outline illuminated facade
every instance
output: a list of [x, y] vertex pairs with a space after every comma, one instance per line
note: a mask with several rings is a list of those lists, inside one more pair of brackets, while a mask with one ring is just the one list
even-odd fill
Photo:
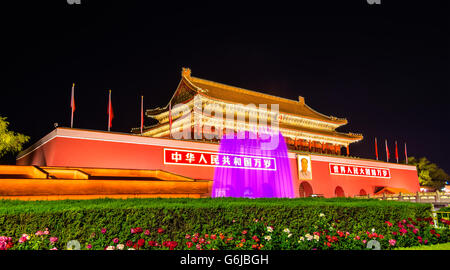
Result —
[[[271, 124], [271, 119], [278, 119], [278, 126], [285, 139], [289, 149], [330, 154], [341, 154], [341, 148], [363, 139], [362, 134], [344, 133], [339, 132], [335, 129], [346, 124], [348, 120], [322, 114], [314, 110], [307, 105], [304, 98], [300, 96], [297, 101], [274, 96], [193, 77], [189, 68], [183, 68], [181, 79], [175, 92], [166, 106], [146, 110], [145, 115], [158, 121], [156, 125], [144, 127], [143, 136], [168, 138], [172, 132], [188, 125], [190, 129], [191, 138], [195, 139], [195, 133], [208, 123], [214, 123], [211, 131], [220, 134], [224, 134], [226, 129], [235, 131], [255, 131], [255, 125], [262, 123]], [[223, 118], [219, 118], [203, 113], [205, 106], [212, 105], [222, 111]], [[191, 117], [182, 117], [176, 107], [177, 104], [186, 104], [190, 110]], [[225, 118], [227, 105], [233, 105], [236, 111], [232, 122]], [[280, 112], [275, 115], [270, 115], [271, 104], [278, 104]], [[195, 99], [200, 100], [202, 108], [199, 110], [195, 110]], [[141, 129], [135, 128], [131, 131], [138, 134]], [[267, 111], [258, 104], [266, 104]], [[172, 118], [172, 125], [170, 129], [169, 114]], [[256, 105], [250, 110], [248, 104]], [[196, 117], [199, 111], [203, 115]], [[208, 141], [218, 141], [216, 138]], [[250, 121], [250, 119], [257, 119], [257, 121]]]

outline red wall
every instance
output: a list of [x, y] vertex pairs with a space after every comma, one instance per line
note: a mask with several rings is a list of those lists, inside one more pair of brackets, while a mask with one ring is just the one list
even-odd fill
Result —
[[[18, 155], [17, 165], [57, 166], [76, 167], [118, 168], [135, 169], [159, 169], [197, 179], [214, 179], [214, 167], [186, 166], [163, 164], [163, 148], [169, 148], [186, 149], [209, 152], [217, 152], [219, 146], [215, 144], [146, 137], [136, 135], [62, 128], [58, 128]], [[373, 194], [375, 186], [386, 186], [405, 189], [411, 192], [419, 191], [419, 184], [416, 170], [414, 166], [402, 165], [376, 161], [317, 155], [311, 155], [312, 180], [306, 180], [312, 187], [314, 194], [322, 194], [326, 197], [334, 197], [336, 187], [341, 186], [346, 196], [359, 195], [361, 188], [369, 194]], [[360, 165], [389, 168], [391, 173], [391, 178], [387, 179], [353, 176], [330, 175], [329, 170], [329, 162], [338, 163], [349, 163], [353, 165]], [[297, 161], [294, 153], [289, 153], [294, 187], [297, 197], [299, 194], [298, 189], [301, 182], [297, 176]]]

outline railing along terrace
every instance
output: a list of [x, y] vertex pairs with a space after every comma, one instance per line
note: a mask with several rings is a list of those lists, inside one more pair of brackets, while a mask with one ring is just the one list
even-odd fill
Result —
[[392, 194], [372, 195], [360, 195], [354, 197], [356, 198], [370, 198], [382, 200], [408, 201], [412, 202], [437, 203], [450, 203], [450, 193], [446, 193], [437, 191], [435, 192], [427, 192], [405, 193]]

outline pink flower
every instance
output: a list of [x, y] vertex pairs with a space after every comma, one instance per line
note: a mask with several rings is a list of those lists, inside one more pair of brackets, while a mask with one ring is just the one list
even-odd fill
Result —
[[114, 238], [113, 241], [116, 245], [119, 241], [119, 239], [118, 238]]
[[36, 236], [40, 236], [44, 234], [45, 233], [41, 231], [37, 231], [35, 234]]
[[395, 239], [391, 239], [388, 241], [391, 246], [395, 246], [396, 242], [396, 240]]
[[417, 234], [418, 230], [419, 231], [416, 227], [413, 231], [414, 234]]
[[361, 241], [365, 244], [367, 241], [368, 240], [365, 240]]
[[137, 233], [136, 232], [135, 228], [131, 228], [130, 232], [133, 234]]
[[23, 243], [27, 241], [27, 238], [22, 236], [22, 238], [21, 236], [18, 242], [20, 243]]
[[107, 230], [105, 229], [107, 228], [102, 228], [101, 231], [102, 234], [105, 234]]
[[55, 247], [54, 247], [49, 250], [59, 250]]
[[201, 249], [201, 245], [199, 244], [197, 244], [196, 247], [197, 249]]
[[48, 235], [49, 233], [48, 228], [46, 228], [44, 232], [45, 235]]
[[150, 231], [149, 230], [145, 230], [144, 234], [148, 236], [149, 234], [150, 236]]
[[50, 239], [49, 239], [52, 244], [56, 243], [58, 240], [58, 238], [56, 237], [50, 237]]
[[426, 238], [424, 241], [424, 244], [427, 244], [428, 242], [428, 240]]
[[192, 237], [188, 234], [186, 234], [185, 237], [185, 239], [190, 239]]
[[356, 240], [360, 240], [360, 236], [356, 236], [355, 238]]
[[91, 243], [90, 245], [89, 243], [87, 246], [87, 249], [91, 249], [92, 247]]

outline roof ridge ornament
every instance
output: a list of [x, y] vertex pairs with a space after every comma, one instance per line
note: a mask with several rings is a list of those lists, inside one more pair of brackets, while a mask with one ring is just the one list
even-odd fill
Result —
[[182, 76], [188, 78], [192, 77], [191, 76], [191, 70], [192, 69], [188, 68], [183, 67], [182, 70]]

